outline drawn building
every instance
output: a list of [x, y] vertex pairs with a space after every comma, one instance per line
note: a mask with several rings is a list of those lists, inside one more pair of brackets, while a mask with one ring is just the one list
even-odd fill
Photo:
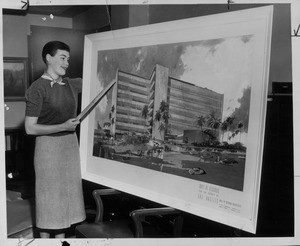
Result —
[[[170, 76], [168, 68], [158, 65], [156, 65], [149, 79], [121, 71], [117, 71], [116, 78], [117, 82], [113, 89], [112, 104], [115, 110], [111, 111], [111, 116], [114, 120], [112, 127], [112, 131], [116, 136], [131, 132], [138, 134], [150, 133], [152, 138], [164, 140], [165, 136], [164, 130], [160, 126], [161, 122], [159, 122], [155, 119], [155, 115], [159, 108], [162, 101], [168, 102], [169, 108], [168, 135], [174, 137], [182, 135], [184, 130], [199, 130], [199, 126], [197, 126], [197, 117], [201, 115], [205, 116], [209, 114], [213, 111], [218, 119], [222, 117], [224, 95], [215, 92], [175, 78]], [[143, 109], [146, 104], [149, 112], [146, 118], [142, 113]]]

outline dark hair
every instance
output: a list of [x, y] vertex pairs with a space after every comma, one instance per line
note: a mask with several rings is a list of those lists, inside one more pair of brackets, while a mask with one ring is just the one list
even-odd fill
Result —
[[58, 41], [51, 41], [47, 43], [46, 43], [43, 48], [42, 53], [42, 58], [45, 64], [47, 64], [46, 55], [49, 54], [52, 56], [54, 56], [56, 54], [57, 50], [62, 50], [70, 52], [70, 47], [66, 44], [62, 42]]

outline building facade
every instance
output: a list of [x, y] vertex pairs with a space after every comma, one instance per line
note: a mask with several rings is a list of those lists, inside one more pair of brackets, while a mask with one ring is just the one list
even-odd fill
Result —
[[[144, 78], [128, 73], [117, 71], [116, 78], [117, 82], [113, 89], [112, 104], [113, 110], [111, 115], [114, 119], [112, 126], [112, 133], [116, 135], [121, 135], [125, 133], [132, 132], [139, 134], [144, 134], [148, 133], [155, 139], [164, 140], [166, 136], [175, 138], [183, 135], [184, 130], [199, 130], [197, 123], [198, 115], [206, 116], [213, 112], [217, 118], [222, 119], [224, 95], [175, 78], [170, 76], [168, 68], [156, 64], [150, 78]], [[160, 108], [162, 102], [166, 102], [168, 106], [168, 122], [166, 123], [162, 117], [158, 122], [156, 115]], [[147, 111], [146, 116], [142, 110], [146, 107]]]

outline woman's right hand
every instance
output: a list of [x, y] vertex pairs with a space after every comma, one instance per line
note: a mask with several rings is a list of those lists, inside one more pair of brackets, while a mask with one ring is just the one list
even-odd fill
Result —
[[70, 119], [63, 123], [63, 127], [65, 131], [75, 131], [76, 128], [79, 123], [80, 125], [80, 121], [75, 119], [76, 118], [71, 118], [73, 119]]

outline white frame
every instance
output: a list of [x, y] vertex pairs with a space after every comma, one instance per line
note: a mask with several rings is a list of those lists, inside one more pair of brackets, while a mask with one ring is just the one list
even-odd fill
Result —
[[[237, 238], [200, 238], [165, 240], [161, 239], [151, 240], [137, 239], [133, 240], [113, 239], [90, 239], [86, 240], [76, 239], [68, 239], [67, 241], [74, 245], [129, 245], [133, 246], [148, 245], [197, 245], [201, 244], [206, 245], [229, 245], [227, 246], [237, 245], [299, 245], [300, 241], [299, 233], [300, 231], [300, 195], [300, 181], [299, 148], [300, 134], [299, 130], [300, 120], [300, 112], [298, 109], [300, 105], [300, 97], [293, 97], [294, 113], [294, 181], [295, 215], [295, 235], [291, 237]], [[57, 5], [62, 5], [103, 4], [178, 4], [182, 4], [182, 0], [152, 0], [147, 1], [137, 0], [127, 1], [129, 0], [84, 0], [86, 1], [78, 0], [30, 0], [30, 6]], [[20, 239], [7, 239], [5, 195], [0, 196], [0, 214], [2, 218], [0, 225], [0, 245], [14, 246], [18, 244], [23, 245], [29, 244], [34, 246], [47, 245], [61, 245], [61, 240], [40, 240], [36, 239], [35, 241]], [[232, 4], [250, 4], [254, 3], [261, 4], [291, 4], [291, 29], [289, 30], [292, 36], [295, 29], [296, 31], [300, 21], [300, 1], [296, 0], [263, 0], [259, 1], [245, 0], [235, 0]], [[300, 50], [300, 38], [296, 37], [291, 39], [292, 45], [292, 64], [293, 68], [298, 67], [300, 60], [299, 54]], [[17, 0], [2, 0], [0, 6], [2, 8], [20, 9], [24, 4]], [[187, 0], [184, 4], [224, 4], [228, 1], [220, 0]], [[4, 106], [0, 107], [0, 129], [4, 133]], [[4, 138], [0, 138], [0, 147], [2, 151], [0, 156], [2, 164], [5, 162], [4, 153], [5, 147]], [[300, 69], [293, 69], [293, 81], [300, 81]], [[293, 91], [295, 95], [300, 93], [300, 83], [293, 83]], [[0, 188], [1, 194], [5, 194], [5, 180], [3, 177], [0, 181]], [[0, 90], [0, 98], [2, 102], [4, 101], [3, 94], [3, 88], [1, 85]], [[6, 176], [4, 167], [0, 169], [2, 177]], [[2, 10], [0, 16], [0, 30], [2, 30]], [[0, 55], [3, 55], [3, 48], [0, 48]], [[3, 42], [2, 35], [0, 35], [0, 42]], [[0, 70], [3, 69], [2, 63], [0, 63]]]
[[[97, 76], [97, 51], [136, 47], [160, 44], [176, 43], [246, 35], [254, 35], [254, 72], [251, 87], [251, 95], [246, 164], [245, 171], [244, 188], [242, 192], [203, 182], [185, 179], [174, 175], [168, 175], [158, 172], [128, 165], [123, 165], [119, 162], [92, 156], [94, 122], [93, 113], [81, 123], [81, 131], [80, 146], [82, 166], [82, 177], [87, 180], [107, 186], [166, 205], [209, 219], [250, 232], [255, 233], [256, 229], [263, 145], [269, 70], [271, 35], [273, 6], [259, 8], [194, 18], [120, 30], [110, 32], [91, 34], [85, 37], [83, 78], [84, 82], [82, 107], [88, 105], [95, 95]], [[199, 188], [200, 184], [210, 188], [219, 190], [219, 199], [238, 206], [231, 205], [227, 208], [221, 208], [221, 202], [213, 204], [197, 198], [200, 193]], [[169, 184], [179, 184], [176, 189], [164, 184], [166, 177]], [[229, 211], [238, 208], [239, 213]], [[184, 187], [178, 192], [179, 187]]]

